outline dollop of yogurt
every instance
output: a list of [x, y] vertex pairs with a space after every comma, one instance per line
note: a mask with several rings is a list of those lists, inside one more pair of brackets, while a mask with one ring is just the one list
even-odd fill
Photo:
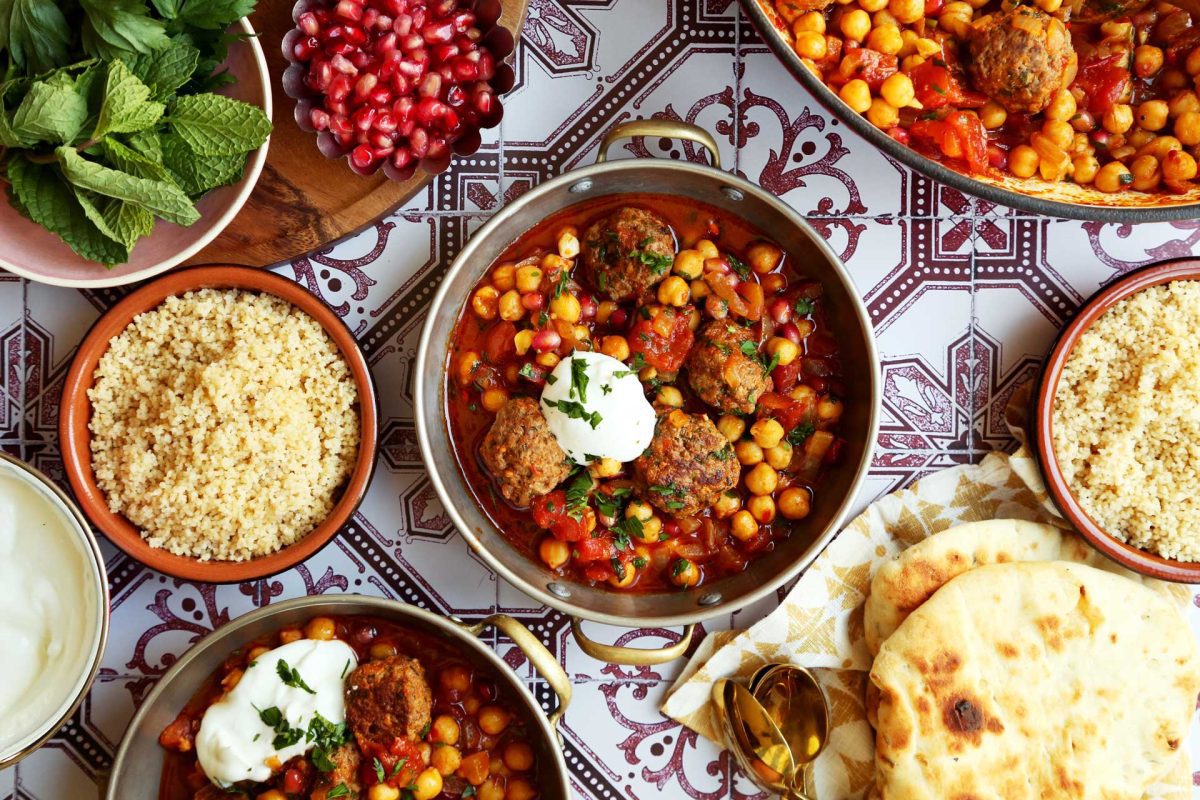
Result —
[[587, 464], [601, 458], [611, 458], [625, 463], [637, 458], [652, 441], [657, 415], [646, 397], [637, 373], [621, 361], [601, 353], [577, 351], [561, 360], [549, 376], [541, 397], [541, 407], [549, 428], [561, 447], [575, 464]]
[[[195, 742], [197, 756], [201, 767], [211, 781], [223, 787], [242, 780], [266, 782], [281, 764], [312, 749], [316, 744], [305, 736], [317, 713], [334, 726], [345, 721], [344, 683], [358, 662], [354, 650], [344, 641], [301, 639], [268, 651], [253, 661], [234, 688], [205, 711]], [[284, 741], [293, 739], [297, 730], [302, 733], [293, 743], [277, 748], [274, 743], [281, 734]]]

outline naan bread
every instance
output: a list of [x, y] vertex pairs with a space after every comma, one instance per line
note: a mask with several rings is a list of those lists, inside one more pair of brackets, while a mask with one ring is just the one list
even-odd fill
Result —
[[865, 607], [865, 641], [872, 655], [876, 654], [884, 640], [893, 633], [908, 616], [947, 582], [970, 569], [989, 564], [1038, 561], [1072, 561], [1111, 571], [1141, 583], [1141, 577], [1106, 558], [1076, 534], [1049, 525], [1022, 520], [1002, 519], [963, 524], [935, 534], [911, 546], [880, 567], [873, 578]]
[[1200, 686], [1200, 653], [1184, 619], [1165, 597], [1121, 576], [1068, 562], [1031, 562], [981, 566], [954, 578], [916, 609], [883, 644], [870, 673], [867, 714], [876, 731], [877, 784], [882, 800], [1036, 800], [1040, 798], [1083, 798], [1098, 800], [1136, 800], [1173, 765], [1187, 733]]

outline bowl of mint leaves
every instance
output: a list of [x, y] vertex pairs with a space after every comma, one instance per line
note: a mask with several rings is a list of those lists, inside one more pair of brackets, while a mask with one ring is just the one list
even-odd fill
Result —
[[246, 202], [263, 168], [271, 125], [271, 92], [265, 58], [246, 17], [254, 8], [255, 0], [0, 0], [0, 193], [0, 267], [34, 280], [59, 285], [97, 287], [127, 284], [164, 271], [188, 259], [219, 235]]

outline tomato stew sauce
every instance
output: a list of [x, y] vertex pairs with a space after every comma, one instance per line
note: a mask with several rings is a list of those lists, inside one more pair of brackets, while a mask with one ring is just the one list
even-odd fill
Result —
[[[473, 797], [483, 800], [534, 800], [540, 796], [534, 726], [524, 721], [520, 703], [482, 665], [473, 663], [445, 639], [370, 615], [315, 617], [303, 627], [286, 628], [234, 651], [159, 736], [166, 753], [158, 800], [217, 800], [221, 798], [280, 800], [345, 797], [366, 800], [425, 800]], [[227, 790], [215, 787], [201, 770], [194, 751], [194, 741], [206, 709], [234, 687], [244, 671], [260, 653], [301, 638], [340, 639], [354, 648], [360, 663], [400, 655], [415, 659], [423, 665], [432, 697], [431, 722], [418, 742], [396, 737], [388, 748], [348, 739], [359, 751], [358, 787], [318, 789], [322, 776], [308, 754], [285, 763], [269, 783]]]
[[[445, 386], [449, 428], [459, 466], [477, 502], [512, 544], [553, 571], [585, 584], [638, 592], [686, 588], [739, 573], [803, 525], [824, 472], [837, 462], [843, 443], [836, 433], [844, 395], [836, 344], [826, 324], [821, 286], [761, 234], [737, 217], [696, 202], [660, 195], [623, 195], [581, 204], [548, 218], [513, 243], [473, 290], [453, 330]], [[576, 349], [602, 352], [635, 368], [662, 425], [685, 420], [678, 414], [706, 415], [724, 437], [709, 457], [735, 460], [740, 473], [735, 486], [698, 513], [678, 517], [669, 510], [684, 507], [682, 488], [655, 485], [642, 497], [633, 481], [631, 464], [603, 458], [577, 468], [552, 492], [535, 498], [528, 509], [508, 503], [479, 453], [497, 413], [515, 396], [539, 397], [551, 369]], [[640, 257], [660, 270], [658, 282], [630, 301], [613, 302], [603, 286], [592, 285], [582, 265], [588, 227], [624, 209], [651, 210], [670, 226], [675, 240], [673, 259], [643, 251]], [[706, 342], [698, 330], [718, 319], [746, 339], [728, 358], [748, 357], [766, 377], [766, 390], [749, 400], [753, 410], [727, 414], [701, 400], [690, 386], [685, 357]], [[678, 490], [677, 502], [661, 502]]]

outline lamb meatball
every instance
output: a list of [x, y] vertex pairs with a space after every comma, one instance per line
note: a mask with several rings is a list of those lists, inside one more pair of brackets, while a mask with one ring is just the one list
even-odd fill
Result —
[[694, 514], [712, 505], [725, 492], [736, 486], [740, 472], [740, 466], [729, 443], [708, 416], [675, 410], [660, 419], [649, 448], [633, 462], [635, 485], [641, 495], [649, 502], [671, 516], [686, 516]]
[[1020, 5], [1007, 12], [997, 12], [977, 20], [972, 27], [970, 41], [970, 71], [976, 88], [1012, 112], [1038, 113], [1045, 108], [1058, 90], [1073, 81], [1077, 66], [1077, 58], [1068, 32], [1061, 21], [1032, 6]]
[[329, 772], [317, 772], [316, 779], [309, 800], [327, 800], [329, 793], [341, 784], [351, 793], [344, 797], [357, 798], [362, 790], [358, 775], [361, 758], [358, 748], [351, 744], [344, 744], [329, 752], [329, 757], [333, 764], [333, 770]]
[[418, 740], [423, 729], [431, 722], [431, 693], [421, 664], [414, 659], [400, 655], [363, 662], [347, 677], [345, 694], [347, 725], [361, 744], [374, 743], [388, 747], [395, 738]]
[[589, 227], [583, 236], [582, 264], [592, 283], [602, 294], [617, 302], [635, 298], [665, 278], [673, 265], [675, 254], [674, 236], [667, 222], [652, 212], [632, 207], [624, 207]]
[[551, 491], [568, 476], [570, 469], [567, 455], [561, 448], [548, 426], [537, 401], [528, 397], [513, 397], [500, 409], [492, 426], [482, 442], [480, 454], [484, 464], [498, 483], [502, 494], [510, 502], [521, 507], [529, 506], [534, 497], [543, 495]]
[[770, 379], [760, 362], [749, 356], [742, 350], [743, 342], [753, 342], [752, 332], [741, 326], [725, 321], [718, 320], [709, 323], [701, 330], [687, 360], [688, 380], [691, 387], [704, 402], [725, 412], [750, 413], [754, 411], [758, 398], [770, 388]]

